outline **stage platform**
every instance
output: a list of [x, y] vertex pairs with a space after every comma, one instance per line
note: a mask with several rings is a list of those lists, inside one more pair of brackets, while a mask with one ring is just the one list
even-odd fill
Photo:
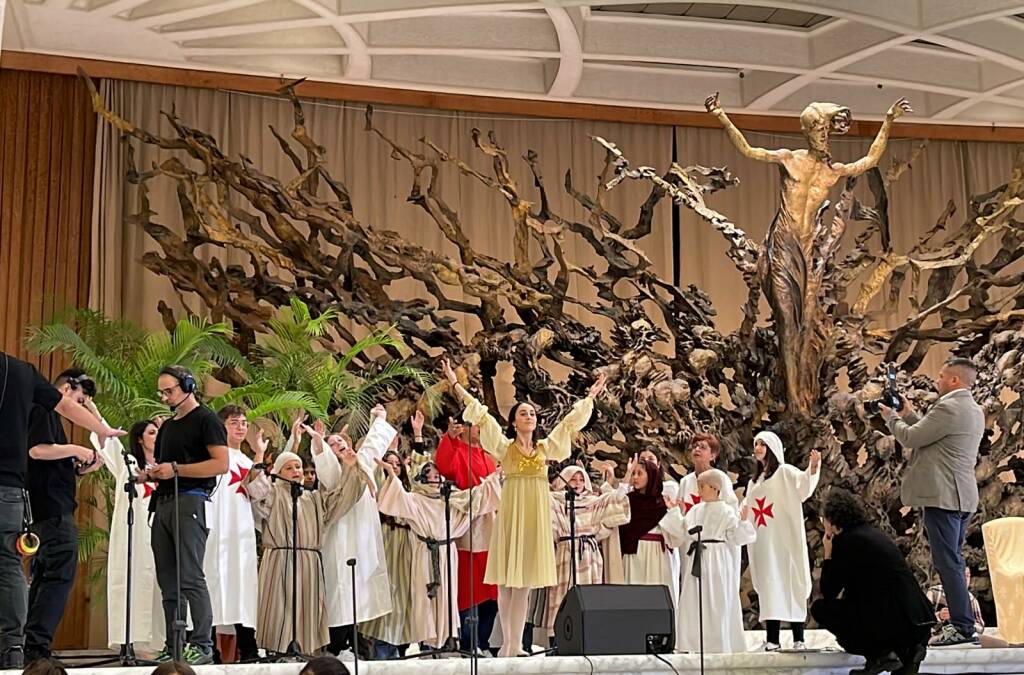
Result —
[[[664, 675], [675, 671], [679, 673], [700, 673], [700, 664], [698, 655], [668, 655], [664, 657], [672, 667], [653, 656], [552, 657], [538, 656], [509, 659], [481, 658], [478, 671], [483, 675], [513, 674], [518, 675], [599, 674], [618, 675]], [[805, 653], [753, 653], [705, 656], [705, 672], [709, 675], [724, 675], [732, 673], [768, 675], [844, 675], [863, 664], [863, 659], [840, 652], [825, 651]], [[1024, 675], [1024, 648], [992, 649], [973, 649], [930, 650], [921, 670], [922, 674], [957, 674], [980, 673]], [[469, 663], [466, 659], [452, 659], [359, 662], [360, 675], [469, 675]], [[198, 675], [296, 675], [302, 664], [286, 664], [205, 666], [196, 668]], [[85, 675], [147, 675], [153, 668], [83, 668], [71, 671]]]

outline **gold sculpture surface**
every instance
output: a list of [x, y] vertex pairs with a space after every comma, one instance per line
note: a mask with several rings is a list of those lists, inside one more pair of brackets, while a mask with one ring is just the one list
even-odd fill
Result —
[[766, 236], [759, 274], [773, 312], [780, 343], [783, 370], [791, 413], [811, 418], [814, 404], [820, 395], [819, 372], [827, 341], [831, 336], [831, 323], [821, 309], [820, 300], [826, 264], [818, 254], [817, 241], [830, 236], [837, 244], [842, 232], [828, 232], [822, 218], [829, 191], [842, 179], [856, 177], [877, 166], [885, 150], [893, 122], [912, 110], [906, 98], [900, 98], [889, 110], [866, 156], [849, 164], [834, 162], [829, 149], [829, 136], [846, 134], [852, 121], [849, 108], [830, 103], [810, 103], [800, 115], [801, 126], [808, 148], [795, 150], [784, 149], [770, 150], [751, 146], [721, 107], [717, 93], [705, 100], [705, 108], [721, 122], [731, 141], [743, 155], [754, 160], [779, 164], [781, 179], [781, 203]]

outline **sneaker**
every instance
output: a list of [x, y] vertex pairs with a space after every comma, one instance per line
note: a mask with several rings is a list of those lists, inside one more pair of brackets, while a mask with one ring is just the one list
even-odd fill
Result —
[[0, 655], [0, 669], [20, 670], [24, 668], [25, 662], [25, 657], [23, 647], [14, 645]]
[[794, 641], [792, 648], [794, 650], [807, 650], [808, 648], [806, 642], [802, 641]]
[[213, 663], [213, 654], [212, 650], [204, 650], [200, 647], [190, 643], [183, 649], [182, 657], [185, 662], [190, 665], [205, 665]]
[[884, 672], [893, 672], [903, 667], [903, 663], [894, 652], [890, 652], [868, 659], [863, 668], [854, 669], [850, 671], [850, 675], [878, 675]]
[[965, 635], [952, 625], [947, 624], [943, 626], [941, 632], [930, 640], [928, 644], [929, 648], [945, 648], [954, 647], [965, 648], [980, 647], [980, 642], [976, 632], [972, 631], [970, 635]]
[[756, 648], [751, 651], [753, 652], [775, 652], [780, 650], [781, 645], [777, 643], [769, 642], [766, 641], [761, 643], [761, 645]]
[[173, 661], [173, 656], [169, 650], [165, 646], [158, 652], [154, 656], [152, 660], [158, 663], [165, 663]]
[[24, 649], [24, 663], [26, 667], [39, 660], [53, 658], [51, 653], [48, 649], [37, 647], [26, 646]]

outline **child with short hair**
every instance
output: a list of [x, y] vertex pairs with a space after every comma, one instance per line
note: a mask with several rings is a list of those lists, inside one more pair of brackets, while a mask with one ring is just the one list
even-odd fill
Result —
[[[672, 507], [660, 525], [669, 543], [687, 547], [683, 567], [684, 572], [677, 614], [677, 652], [697, 652], [700, 648], [699, 617], [703, 608], [704, 650], [709, 653], [743, 652], [746, 648], [739, 591], [740, 583], [739, 547], [754, 541], [756, 537], [754, 527], [747, 519], [747, 507], [737, 510], [730, 477], [718, 469], [708, 469], [697, 475], [697, 489], [701, 501], [684, 511], [684, 499], [673, 500]], [[700, 547], [695, 535], [689, 533], [698, 526], [702, 528]]]

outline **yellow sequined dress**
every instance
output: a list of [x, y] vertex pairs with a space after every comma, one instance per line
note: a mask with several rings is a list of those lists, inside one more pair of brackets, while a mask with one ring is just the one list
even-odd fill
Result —
[[464, 420], [479, 427], [481, 447], [501, 463], [505, 478], [501, 501], [492, 533], [484, 583], [514, 588], [539, 588], [557, 585], [557, 579], [550, 510], [550, 490], [547, 478], [547, 460], [562, 461], [570, 456], [573, 435], [577, 433], [589, 422], [593, 409], [593, 400], [589, 397], [579, 400], [547, 438], [535, 442], [533, 456], [526, 456], [517, 442], [506, 437], [499, 423], [490, 415], [486, 407], [467, 393], [465, 400]]

